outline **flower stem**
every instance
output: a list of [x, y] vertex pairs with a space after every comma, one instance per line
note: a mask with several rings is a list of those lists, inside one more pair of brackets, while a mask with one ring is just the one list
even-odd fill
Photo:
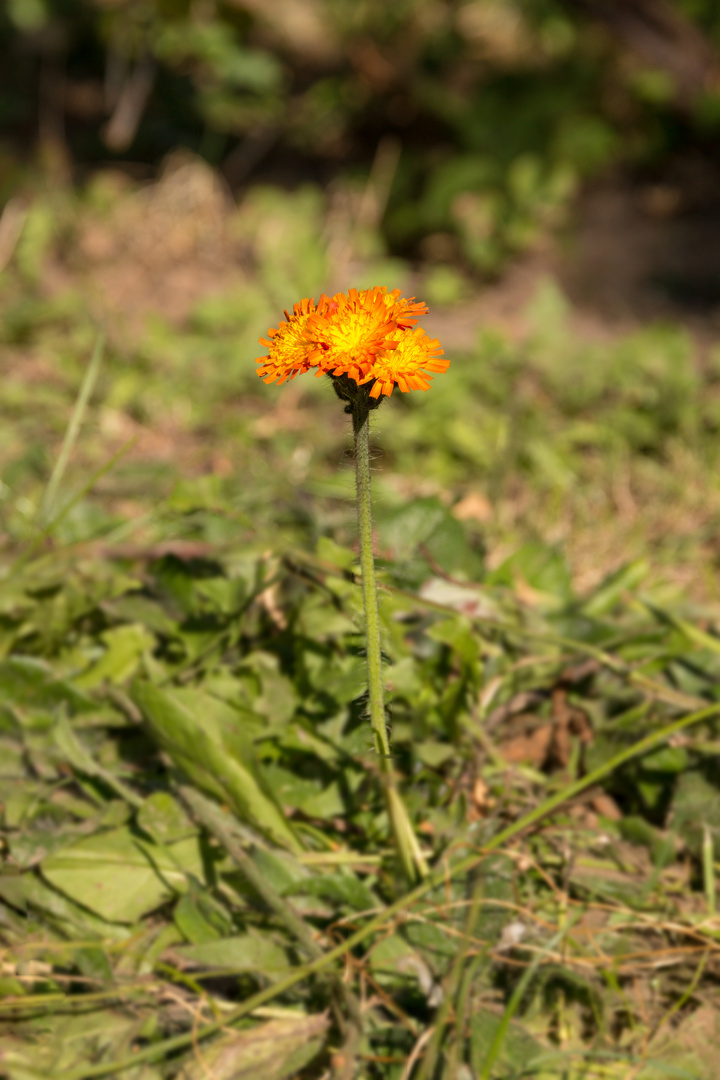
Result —
[[411, 881], [427, 875], [428, 869], [397, 786], [392, 761], [389, 735], [386, 719], [383, 684], [380, 628], [373, 552], [370, 483], [369, 426], [370, 405], [366, 393], [358, 393], [353, 403], [352, 413], [355, 453], [359, 542], [365, 621], [370, 717], [374, 746], [378, 759], [384, 795], [397, 849], [404, 871]]

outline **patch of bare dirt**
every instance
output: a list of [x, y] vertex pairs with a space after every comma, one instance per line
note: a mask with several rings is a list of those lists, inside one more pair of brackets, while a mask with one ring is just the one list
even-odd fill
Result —
[[103, 205], [98, 211], [85, 213], [78, 223], [77, 249], [71, 253], [65, 252], [48, 267], [48, 288], [56, 293], [71, 284], [81, 284], [93, 309], [112, 328], [139, 333], [149, 315], [158, 315], [180, 326], [201, 298], [226, 291], [234, 284], [247, 278], [242, 249], [234, 239], [229, 225], [234, 209], [233, 198], [216, 172], [195, 156], [180, 151], [169, 158], [158, 180], [137, 190], [120, 173], [109, 172], [96, 181], [100, 186]]

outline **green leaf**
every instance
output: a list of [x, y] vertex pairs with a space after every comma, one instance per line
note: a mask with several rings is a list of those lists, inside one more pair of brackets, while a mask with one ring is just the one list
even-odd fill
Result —
[[367, 692], [367, 663], [364, 657], [349, 654], [344, 656], [336, 653], [324, 654], [308, 650], [304, 653], [304, 663], [313, 687], [321, 695], [328, 696], [339, 704], [347, 704]]
[[75, 689], [73, 685], [57, 677], [50, 667], [42, 661], [30, 657], [14, 656], [0, 662], [0, 694], [3, 704], [12, 706], [21, 720], [31, 721], [34, 714], [51, 714], [61, 707], [69, 709], [71, 713], [96, 711], [97, 707], [93, 701]]
[[449, 645], [467, 665], [474, 666], [478, 663], [480, 648], [480, 638], [467, 619], [457, 617], [440, 621], [429, 628], [428, 635], [431, 639]]
[[146, 798], [139, 810], [137, 817], [138, 826], [153, 837], [157, 842], [163, 844], [172, 843], [197, 833], [197, 828], [190, 820], [178, 801], [168, 792], [158, 791]]
[[401, 970], [405, 966], [416, 961], [417, 953], [404, 937], [398, 933], [394, 933], [385, 936], [376, 944], [372, 948], [370, 955], [371, 968], [375, 974], [389, 971], [394, 973]]
[[378, 902], [377, 898], [367, 886], [353, 873], [346, 869], [342, 869], [334, 874], [315, 874], [299, 884], [290, 894], [294, 895], [299, 894], [314, 896], [337, 903], [344, 904], [357, 911], [369, 911], [376, 907]]
[[683, 747], [664, 746], [643, 757], [641, 763], [642, 772], [655, 772], [675, 774], [683, 772], [690, 765], [690, 758], [687, 750]]
[[[57, 1016], [47, 1015], [42, 1018], [40, 1030], [35, 1031], [28, 1042], [13, 1041], [10, 1045], [0, 1043], [0, 1051], [4, 1074], [12, 1080], [40, 1080], [69, 1075], [76, 1067], [89, 1067], [101, 1058], [117, 1056], [138, 1027], [137, 1018], [119, 1010], [98, 1009], [93, 1012], [84, 1011], [82, 1015], [70, 1016]], [[142, 1080], [159, 1080], [158, 1073], [142, 1073]]]
[[53, 736], [56, 748], [63, 760], [70, 764], [75, 770], [88, 776], [99, 778], [131, 806], [136, 806], [140, 801], [139, 797], [108, 770], [99, 764], [85, 747], [73, 728], [65, 717], [60, 717], [53, 728]]
[[198, 708], [192, 712], [184, 702], [180, 693], [162, 689], [148, 682], [136, 682], [131, 693], [161, 746], [195, 783], [210, 793], [228, 799], [242, 818], [259, 829], [277, 844], [297, 852], [302, 848], [275, 802], [264, 792], [248, 766], [230, 753], [214, 716], [219, 703], [195, 693], [193, 700], [196, 706], [206, 705], [204, 713]]
[[317, 543], [316, 552], [319, 559], [329, 563], [343, 570], [351, 570], [357, 561], [357, 554], [348, 548], [343, 547], [327, 536], [321, 536]]
[[436, 497], [417, 498], [382, 516], [380, 530], [383, 543], [397, 560], [409, 560], [417, 551], [424, 558], [425, 551], [430, 559], [449, 573], [463, 572], [472, 576], [481, 570], [480, 560], [470, 547], [463, 526]]
[[177, 893], [186, 891], [188, 871], [201, 880], [204, 876], [203, 859], [198, 840], [193, 837], [162, 849], [135, 837], [128, 828], [123, 828], [83, 838], [50, 856], [41, 863], [42, 874], [55, 887], [75, 901], [111, 922], [134, 923]]
[[309, 871], [289, 853], [282, 851], [274, 851], [258, 847], [252, 853], [251, 858], [272, 887], [281, 894], [291, 891], [294, 885], [305, 880], [309, 877]]
[[606, 577], [581, 604], [581, 611], [590, 618], [597, 618], [603, 616], [612, 611], [621, 600], [625, 593], [632, 593], [648, 575], [650, 567], [646, 560], [636, 560], [619, 569]]
[[411, 945], [431, 958], [456, 956], [457, 951], [457, 940], [441, 926], [431, 922], [422, 922], [420, 923], [411, 923], [406, 930], [406, 936]]
[[142, 655], [155, 649], [156, 640], [153, 634], [140, 624], [131, 624], [113, 628], [102, 633], [100, 638], [107, 649], [102, 657], [86, 671], [75, 678], [75, 685], [89, 689], [105, 681], [117, 684], [124, 682], [136, 674]]
[[257, 973], [276, 978], [288, 972], [290, 962], [286, 951], [266, 936], [255, 933], [222, 938], [198, 944], [175, 947], [172, 952], [184, 963], [205, 968]]
[[273, 727], [282, 727], [293, 717], [298, 701], [297, 692], [291, 680], [280, 672], [278, 658], [272, 654], [259, 650], [252, 653], [244, 659], [242, 667], [246, 671], [252, 671], [257, 677], [261, 686], [261, 694], [252, 701], [253, 710], [266, 717]]
[[414, 752], [421, 762], [431, 768], [436, 769], [440, 767], [451, 758], [457, 756], [457, 750], [455, 746], [449, 743], [441, 743], [437, 741], [429, 740], [425, 740], [414, 746]]
[[566, 602], [572, 598], [572, 583], [569, 569], [563, 555], [557, 550], [547, 545], [536, 543], [527, 543], [505, 560], [491, 576], [490, 581], [494, 584], [500, 584], [513, 587], [519, 584], [527, 585], [540, 594], [544, 594], [556, 601]]
[[75, 932], [84, 937], [101, 938], [122, 941], [127, 937], [127, 929], [108, 922], [91, 913], [81, 902], [77, 903], [51, 888], [34, 874], [29, 873], [13, 875], [6, 873], [0, 876], [0, 896], [9, 904], [21, 911], [33, 910], [47, 917], [51, 925], [58, 923], [70, 933]]
[[346, 812], [338, 781], [329, 782], [309, 779], [276, 765], [265, 766], [265, 774], [277, 798], [282, 805], [300, 809], [309, 816], [328, 818]]
[[209, 893], [200, 888], [193, 878], [190, 877], [188, 890], [177, 902], [173, 914], [174, 922], [187, 941], [192, 944], [201, 944], [216, 940], [232, 930], [230, 919], [219, 903], [213, 899]]

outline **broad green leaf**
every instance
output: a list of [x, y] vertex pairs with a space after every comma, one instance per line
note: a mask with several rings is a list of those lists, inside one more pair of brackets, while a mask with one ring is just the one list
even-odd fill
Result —
[[278, 658], [272, 654], [259, 650], [244, 658], [242, 670], [254, 672], [261, 685], [261, 694], [251, 702], [253, 710], [262, 715], [274, 726], [282, 726], [292, 718], [297, 706], [297, 692], [291, 680], [281, 673]]
[[103, 611], [114, 621], [133, 624], [142, 626], [152, 633], [160, 635], [170, 636], [177, 631], [177, 624], [165, 611], [161, 605], [145, 596], [135, 593], [129, 593], [116, 599], [106, 601], [103, 605]]
[[437, 958], [454, 956], [457, 951], [457, 940], [453, 935], [447, 932], [444, 924], [438, 924], [429, 921], [425, 922], [410, 923], [406, 929], [406, 937], [410, 944], [425, 955], [426, 959], [437, 962]]
[[[481, 643], [478, 635], [466, 618], [457, 617], [452, 619], [446, 619], [434, 624], [428, 631], [428, 636], [433, 640], [449, 645], [465, 663], [472, 666], [477, 664], [479, 657]], [[470, 592], [468, 597], [473, 598]]]
[[347, 905], [352, 909], [358, 911], [370, 911], [377, 906], [378, 900], [371, 890], [352, 872], [346, 869], [339, 869], [335, 874], [314, 874], [288, 892], [293, 895], [300, 893]]
[[[229, 800], [242, 818], [268, 835], [275, 843], [294, 851], [300, 851], [300, 845], [277, 805], [262, 789], [248, 767], [228, 752], [217, 724], [213, 722], [213, 710], [219, 703], [207, 701], [208, 716], [189, 709], [178, 693], [162, 689], [148, 682], [137, 682], [132, 689], [133, 697], [161, 746], [188, 775], [205, 790]], [[202, 703], [201, 695], [194, 698], [196, 705]]]
[[417, 956], [415, 949], [409, 944], [405, 937], [398, 933], [392, 933], [380, 939], [378, 943], [373, 946], [369, 956], [372, 969], [375, 974], [383, 972], [396, 972], [401, 969], [403, 965], [414, 961]]
[[41, 800], [44, 789], [42, 785], [27, 778], [24, 770], [21, 776], [4, 779], [0, 783], [0, 797], [2, 801], [2, 814], [5, 827], [14, 829], [20, 827], [26, 816]]
[[253, 972], [276, 978], [288, 971], [290, 962], [286, 951], [266, 936], [255, 933], [222, 938], [198, 944], [175, 947], [172, 952], [182, 961], [199, 967], [246, 972]]
[[203, 944], [217, 939], [221, 936], [202, 914], [195, 900], [187, 894], [178, 900], [173, 917], [176, 925], [187, 942], [191, 944]]
[[429, 740], [425, 740], [414, 745], [414, 752], [421, 762], [431, 768], [436, 769], [440, 767], [449, 759], [457, 756], [457, 750], [452, 744]]
[[161, 848], [138, 839], [129, 829], [123, 828], [81, 839], [45, 859], [41, 865], [43, 876], [57, 889], [110, 922], [133, 923], [187, 887], [187, 872], [200, 879], [204, 877], [203, 860], [198, 841], [192, 838]]
[[108, 953], [99, 946], [91, 946], [87, 945], [74, 950], [74, 960], [83, 975], [102, 984], [110, 984], [113, 980], [113, 972]]
[[512, 587], [527, 588], [538, 594], [537, 601], [552, 599], [554, 604], [565, 603], [572, 598], [572, 584], [568, 566], [561, 552], [547, 545], [536, 543], [527, 543], [511, 555], [491, 576], [490, 581], [494, 584], [500, 584]]
[[295, 884], [305, 880], [310, 876], [310, 872], [290, 853], [282, 851], [275, 851], [258, 847], [252, 853], [251, 857], [253, 861], [275, 890], [282, 894], [292, 891]]
[[0, 696], [2, 704], [12, 706], [21, 720], [31, 722], [34, 714], [51, 714], [61, 707], [69, 709], [71, 713], [96, 711], [97, 707], [93, 701], [77, 690], [70, 683], [58, 678], [47, 664], [37, 659], [23, 656], [13, 656], [0, 661]]
[[50, 887], [33, 873], [15, 874], [3, 873], [0, 877], [0, 897], [19, 911], [32, 911], [48, 917], [51, 925], [59, 923], [68, 934], [75, 932], [85, 938], [108, 938], [119, 941], [125, 940], [128, 931], [123, 927], [108, 922], [92, 913], [82, 901], [77, 902]]
[[55, 852], [65, 847], [75, 839], [72, 831], [65, 832], [57, 825], [55, 828], [47, 829], [26, 828], [20, 833], [12, 835], [9, 842], [10, 852], [14, 866], [24, 870], [33, 867]]
[[345, 656], [332, 652], [324, 654], [307, 650], [304, 655], [304, 664], [316, 693], [325, 697], [329, 697], [339, 704], [346, 704], [367, 693], [367, 664], [364, 657], [350, 654]]
[[137, 817], [138, 826], [153, 837], [158, 842], [163, 844], [175, 842], [197, 833], [197, 827], [191, 822], [182, 806], [169, 792], [159, 791], [147, 797], [139, 810]]
[[428, 569], [426, 557], [449, 573], [462, 573], [473, 576], [481, 571], [480, 559], [470, 546], [463, 526], [435, 496], [415, 499], [388, 513], [381, 515], [380, 530], [383, 545], [389, 548], [395, 558], [407, 561], [418, 553], [423, 563], [421, 578], [427, 577]]
[[341, 546], [328, 536], [321, 536], [317, 543], [316, 552], [319, 559], [329, 563], [345, 571], [350, 570], [357, 561], [357, 554], [348, 548]]
[[690, 766], [690, 758], [687, 750], [683, 747], [664, 746], [641, 758], [641, 767], [644, 772], [654, 772], [674, 774], [681, 773]]
[[267, 765], [265, 771], [266, 775], [279, 802], [284, 805], [301, 810], [309, 816], [328, 818], [346, 812], [338, 781], [331, 782], [307, 779], [277, 765]]
[[173, 914], [174, 922], [187, 941], [192, 944], [201, 944], [215, 940], [231, 932], [232, 926], [227, 913], [215, 899], [206, 891], [202, 889], [194, 879], [190, 877], [188, 890], [177, 902]]
[[66, 717], [61, 716], [57, 721], [53, 729], [53, 735], [55, 746], [61, 758], [79, 772], [89, 776], [99, 778], [113, 791], [132, 806], [137, 806], [141, 799], [128, 787], [108, 770], [99, 764], [85, 747]]
[[88, 690], [106, 680], [116, 684], [123, 683], [136, 673], [143, 653], [154, 650], [156, 643], [156, 637], [140, 624], [121, 625], [106, 631], [100, 637], [106, 650], [102, 657], [86, 671], [75, 678], [75, 684]]

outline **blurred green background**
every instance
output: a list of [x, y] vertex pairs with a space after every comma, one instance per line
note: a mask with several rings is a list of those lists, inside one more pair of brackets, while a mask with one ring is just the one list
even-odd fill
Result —
[[471, 270], [498, 273], [509, 257], [533, 245], [544, 230], [563, 224], [581, 183], [616, 165], [651, 170], [689, 147], [714, 159], [720, 114], [717, 59], [712, 46], [720, 37], [720, 13], [713, 0], [627, 0], [403, 0], [391, 5], [375, 0], [235, 0], [225, 3], [172, 0], [8, 0], [2, 5], [0, 111], [3, 132], [2, 191], [8, 195], [18, 183], [18, 168], [40, 149], [58, 155], [76, 180], [113, 161], [130, 174], [151, 179], [166, 154], [183, 146], [218, 168], [234, 191], [263, 180], [289, 189], [309, 180], [325, 188], [339, 177], [365, 181], [374, 161], [382, 202], [375, 220], [367, 205], [363, 222], [394, 254], [460, 264]]

